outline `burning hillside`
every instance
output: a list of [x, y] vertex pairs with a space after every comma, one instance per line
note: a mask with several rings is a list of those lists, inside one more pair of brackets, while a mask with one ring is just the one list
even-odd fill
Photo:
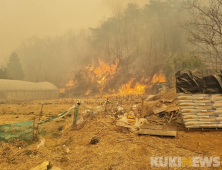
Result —
[[74, 81], [72, 80], [70, 80], [67, 84], [66, 82], [65, 88], [61, 88], [60, 91], [61, 94], [66, 93], [66, 90], [71, 90], [74, 85]]
[[112, 79], [115, 75], [117, 73], [118, 63], [119, 65], [119, 60], [116, 60], [114, 64], [108, 64], [99, 59], [98, 60], [99, 66], [97, 67], [93, 67], [92, 65], [88, 65], [85, 69], [82, 70], [82, 75], [83, 73], [84, 78], [90, 80], [91, 83], [96, 83], [101, 92], [105, 87], [108, 81]]
[[84, 96], [93, 95], [110, 95], [115, 96], [120, 95], [124, 96], [125, 95], [134, 95], [143, 94], [149, 89], [151, 89], [154, 84], [166, 82], [165, 76], [161, 72], [150, 77], [142, 75], [138, 76], [131, 74], [126, 75], [118, 60], [116, 60], [112, 63], [107, 63], [98, 58], [98, 64], [92, 64], [88, 65], [84, 68], [75, 76], [74, 80], [70, 80], [65, 86], [65, 88], [60, 89], [61, 93], [70, 93], [76, 95], [86, 95]]

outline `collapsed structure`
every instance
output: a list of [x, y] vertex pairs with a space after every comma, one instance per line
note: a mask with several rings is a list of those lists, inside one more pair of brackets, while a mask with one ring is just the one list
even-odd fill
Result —
[[39, 83], [31, 82], [16, 80], [10, 80], [0, 79], [0, 102], [6, 102], [25, 101], [32, 100], [47, 99], [51, 99], [58, 98], [59, 96], [59, 90], [56, 86], [51, 83], [47, 82], [41, 82]]

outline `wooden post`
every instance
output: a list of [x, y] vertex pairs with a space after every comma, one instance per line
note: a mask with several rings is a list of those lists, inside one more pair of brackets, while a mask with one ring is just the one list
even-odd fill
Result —
[[33, 125], [33, 141], [36, 141], [35, 130], [35, 118], [34, 116]]
[[78, 117], [78, 110], [81, 103], [79, 100], [77, 103], [77, 107], [76, 105], [74, 116], [73, 125], [76, 125]]
[[43, 112], [43, 108], [44, 104], [41, 104], [41, 110], [39, 116], [39, 122], [40, 120]]
[[73, 125], [76, 125], [78, 116], [78, 106], [79, 108], [78, 104], [75, 109], [74, 118]]

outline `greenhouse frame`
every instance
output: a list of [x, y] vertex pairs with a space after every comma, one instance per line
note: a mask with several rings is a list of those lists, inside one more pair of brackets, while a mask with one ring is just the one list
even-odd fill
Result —
[[16, 80], [10, 80], [0, 79], [0, 102], [7, 102], [26, 101], [35, 100], [50, 99], [54, 99], [59, 97], [59, 90], [56, 86], [51, 83], [47, 82], [38, 82], [40, 83], [31, 82]]

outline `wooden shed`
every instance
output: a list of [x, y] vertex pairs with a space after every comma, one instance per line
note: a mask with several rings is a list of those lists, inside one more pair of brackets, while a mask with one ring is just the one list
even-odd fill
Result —
[[59, 96], [59, 90], [56, 86], [51, 83], [47, 82], [41, 82], [39, 83], [31, 82], [16, 80], [10, 80], [0, 79], [0, 102], [7, 102], [26, 101], [32, 100], [47, 99], [51, 99], [58, 98]]

